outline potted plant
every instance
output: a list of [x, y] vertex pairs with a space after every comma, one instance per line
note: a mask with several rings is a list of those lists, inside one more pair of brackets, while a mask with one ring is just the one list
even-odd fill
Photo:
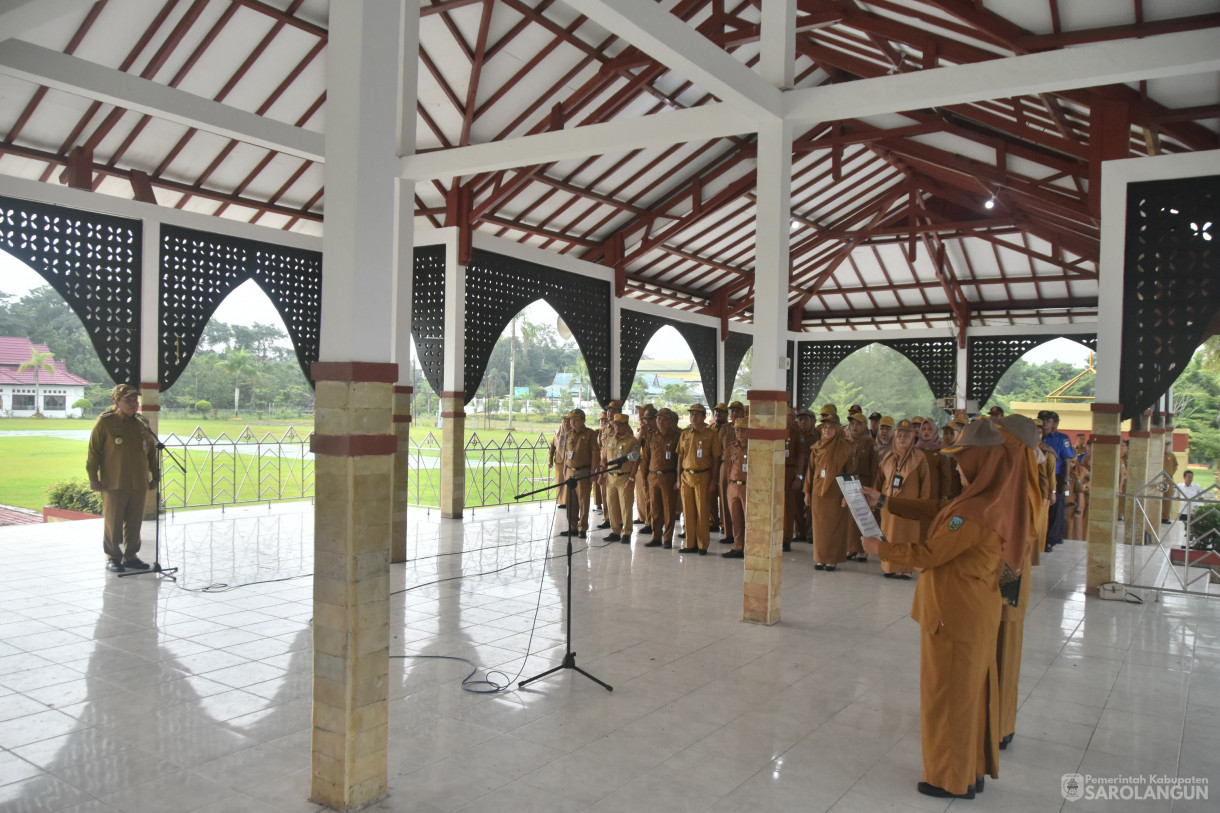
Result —
[[1171, 560], [1178, 564], [1188, 560], [1192, 566], [1220, 568], [1220, 503], [1205, 503], [1196, 505], [1187, 527], [1188, 531], [1187, 548], [1173, 548], [1170, 552]]

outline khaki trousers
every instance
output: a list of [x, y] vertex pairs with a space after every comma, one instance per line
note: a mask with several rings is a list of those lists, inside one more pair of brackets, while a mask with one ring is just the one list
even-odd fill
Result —
[[731, 535], [734, 542], [733, 549], [743, 551], [745, 542], [745, 509], [747, 486], [743, 484], [726, 481], [726, 502], [727, 508], [726, 515], [730, 518], [731, 526], [725, 530]]
[[[710, 501], [711, 491], [709, 487], [712, 477], [710, 472], [694, 473], [685, 471], [682, 476], [681, 494], [683, 509], [686, 518], [684, 527], [687, 537], [687, 547], [705, 550], [709, 547], [710, 537]], [[691, 545], [692, 539], [696, 544]]]
[[[578, 518], [577, 530], [587, 532], [589, 527], [590, 497], [594, 478], [587, 478], [578, 481], [575, 486], [577, 506], [576, 514]], [[567, 477], [588, 475], [591, 467], [584, 467], [577, 469], [568, 467], [567, 472]], [[570, 504], [573, 495], [570, 493], [566, 495], [566, 501]]]
[[611, 533], [619, 535], [632, 533], [633, 488], [634, 484], [629, 482], [626, 474], [620, 473], [608, 473], [605, 477], [605, 482], [603, 489], [606, 499], [606, 518], [611, 522]]
[[122, 560], [135, 559], [141, 546], [140, 535], [148, 489], [122, 489], [102, 491], [104, 527], [104, 551], [108, 558]]
[[652, 538], [668, 543], [672, 542], [677, 516], [676, 508], [678, 500], [678, 496], [674, 488], [676, 472], [664, 472], [657, 474], [647, 474], [650, 514], [648, 521], [652, 529]]

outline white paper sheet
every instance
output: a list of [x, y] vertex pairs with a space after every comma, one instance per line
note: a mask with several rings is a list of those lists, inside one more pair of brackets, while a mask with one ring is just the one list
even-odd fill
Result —
[[847, 479], [842, 476], [836, 476], [836, 480], [853, 517], [863, 536], [884, 539], [881, 529], [868, 505], [867, 499], [861, 492], [862, 483], [857, 479]]

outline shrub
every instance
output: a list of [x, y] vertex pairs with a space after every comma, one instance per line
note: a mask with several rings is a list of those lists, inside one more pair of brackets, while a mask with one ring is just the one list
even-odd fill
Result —
[[91, 410], [93, 405], [89, 399], [85, 398], [80, 398], [73, 403], [71, 407], [81, 409], [87, 412]]
[[194, 409], [203, 415], [212, 410], [212, 404], [206, 400], [200, 400], [196, 402]]
[[102, 514], [102, 501], [100, 493], [90, 490], [88, 483], [79, 479], [71, 479], [56, 483], [47, 488], [48, 504], [53, 507], [96, 514]]
[[1197, 504], [1190, 523], [1191, 549], [1196, 550], [1220, 550], [1220, 504]]

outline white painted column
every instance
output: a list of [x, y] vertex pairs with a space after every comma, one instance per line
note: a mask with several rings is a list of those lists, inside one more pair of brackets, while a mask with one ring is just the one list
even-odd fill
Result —
[[141, 267], [141, 302], [138, 382], [115, 382], [135, 384], [142, 382], [155, 383], [159, 381], [159, 350], [160, 238], [161, 222], [150, 218], [142, 222]]
[[622, 307], [620, 298], [612, 292], [610, 306], [610, 398], [619, 400], [624, 403], [629, 396], [633, 382], [628, 383], [627, 391], [621, 391], [621, 313]]
[[778, 391], [786, 387], [787, 319], [791, 206], [791, 171], [792, 125], [784, 121], [769, 121], [760, 126], [758, 141], [758, 183], [754, 307], [754, 345], [752, 371], [754, 389]]
[[[968, 369], [969, 354], [968, 347], [956, 346], [956, 383], [954, 396], [956, 409], [966, 409], [966, 402], [969, 392]], [[978, 407], [982, 409], [982, 403]]]
[[405, 31], [418, 29], [418, 10], [399, 2], [349, 0], [330, 20], [327, 62], [327, 116], [325, 180], [328, 213], [323, 250], [320, 361], [313, 365], [312, 376], [318, 385], [313, 444], [316, 477], [311, 800], [337, 810], [355, 810], [385, 797], [388, 788], [389, 566], [393, 505], [393, 465], [398, 443], [392, 428], [394, 385], [398, 380], [394, 330], [397, 267], [396, 238], [400, 217], [397, 169], [403, 111], [401, 50]]
[[446, 518], [460, 518], [463, 514], [465, 493], [464, 488], [465, 466], [464, 460], [465, 426], [464, 357], [465, 317], [465, 280], [466, 266], [459, 262], [459, 238], [457, 228], [448, 232], [446, 244], [443, 390], [440, 395], [442, 427], [441, 432], [440, 490], [439, 499], [441, 515]]
[[717, 350], [716, 361], [717, 365], [716, 382], [717, 401], [727, 404], [730, 400], [732, 382], [727, 380], [726, 357], [727, 333], [723, 339], [720, 336], [720, 330], [717, 326], [716, 331], [717, 340], [716, 345]]
[[[414, 218], [414, 182], [400, 179], [395, 182], [397, 224], [395, 246], [396, 267], [394, 276], [393, 361], [398, 367], [398, 379], [394, 389], [392, 421], [398, 443], [395, 454], [390, 559], [392, 563], [405, 562], [410, 469], [410, 438], [413, 364], [411, 355], [412, 337]], [[398, 155], [402, 157], [414, 154], [416, 147], [416, 103], [418, 80], [418, 17], [413, 13], [404, 15], [400, 69], [400, 93]]]

